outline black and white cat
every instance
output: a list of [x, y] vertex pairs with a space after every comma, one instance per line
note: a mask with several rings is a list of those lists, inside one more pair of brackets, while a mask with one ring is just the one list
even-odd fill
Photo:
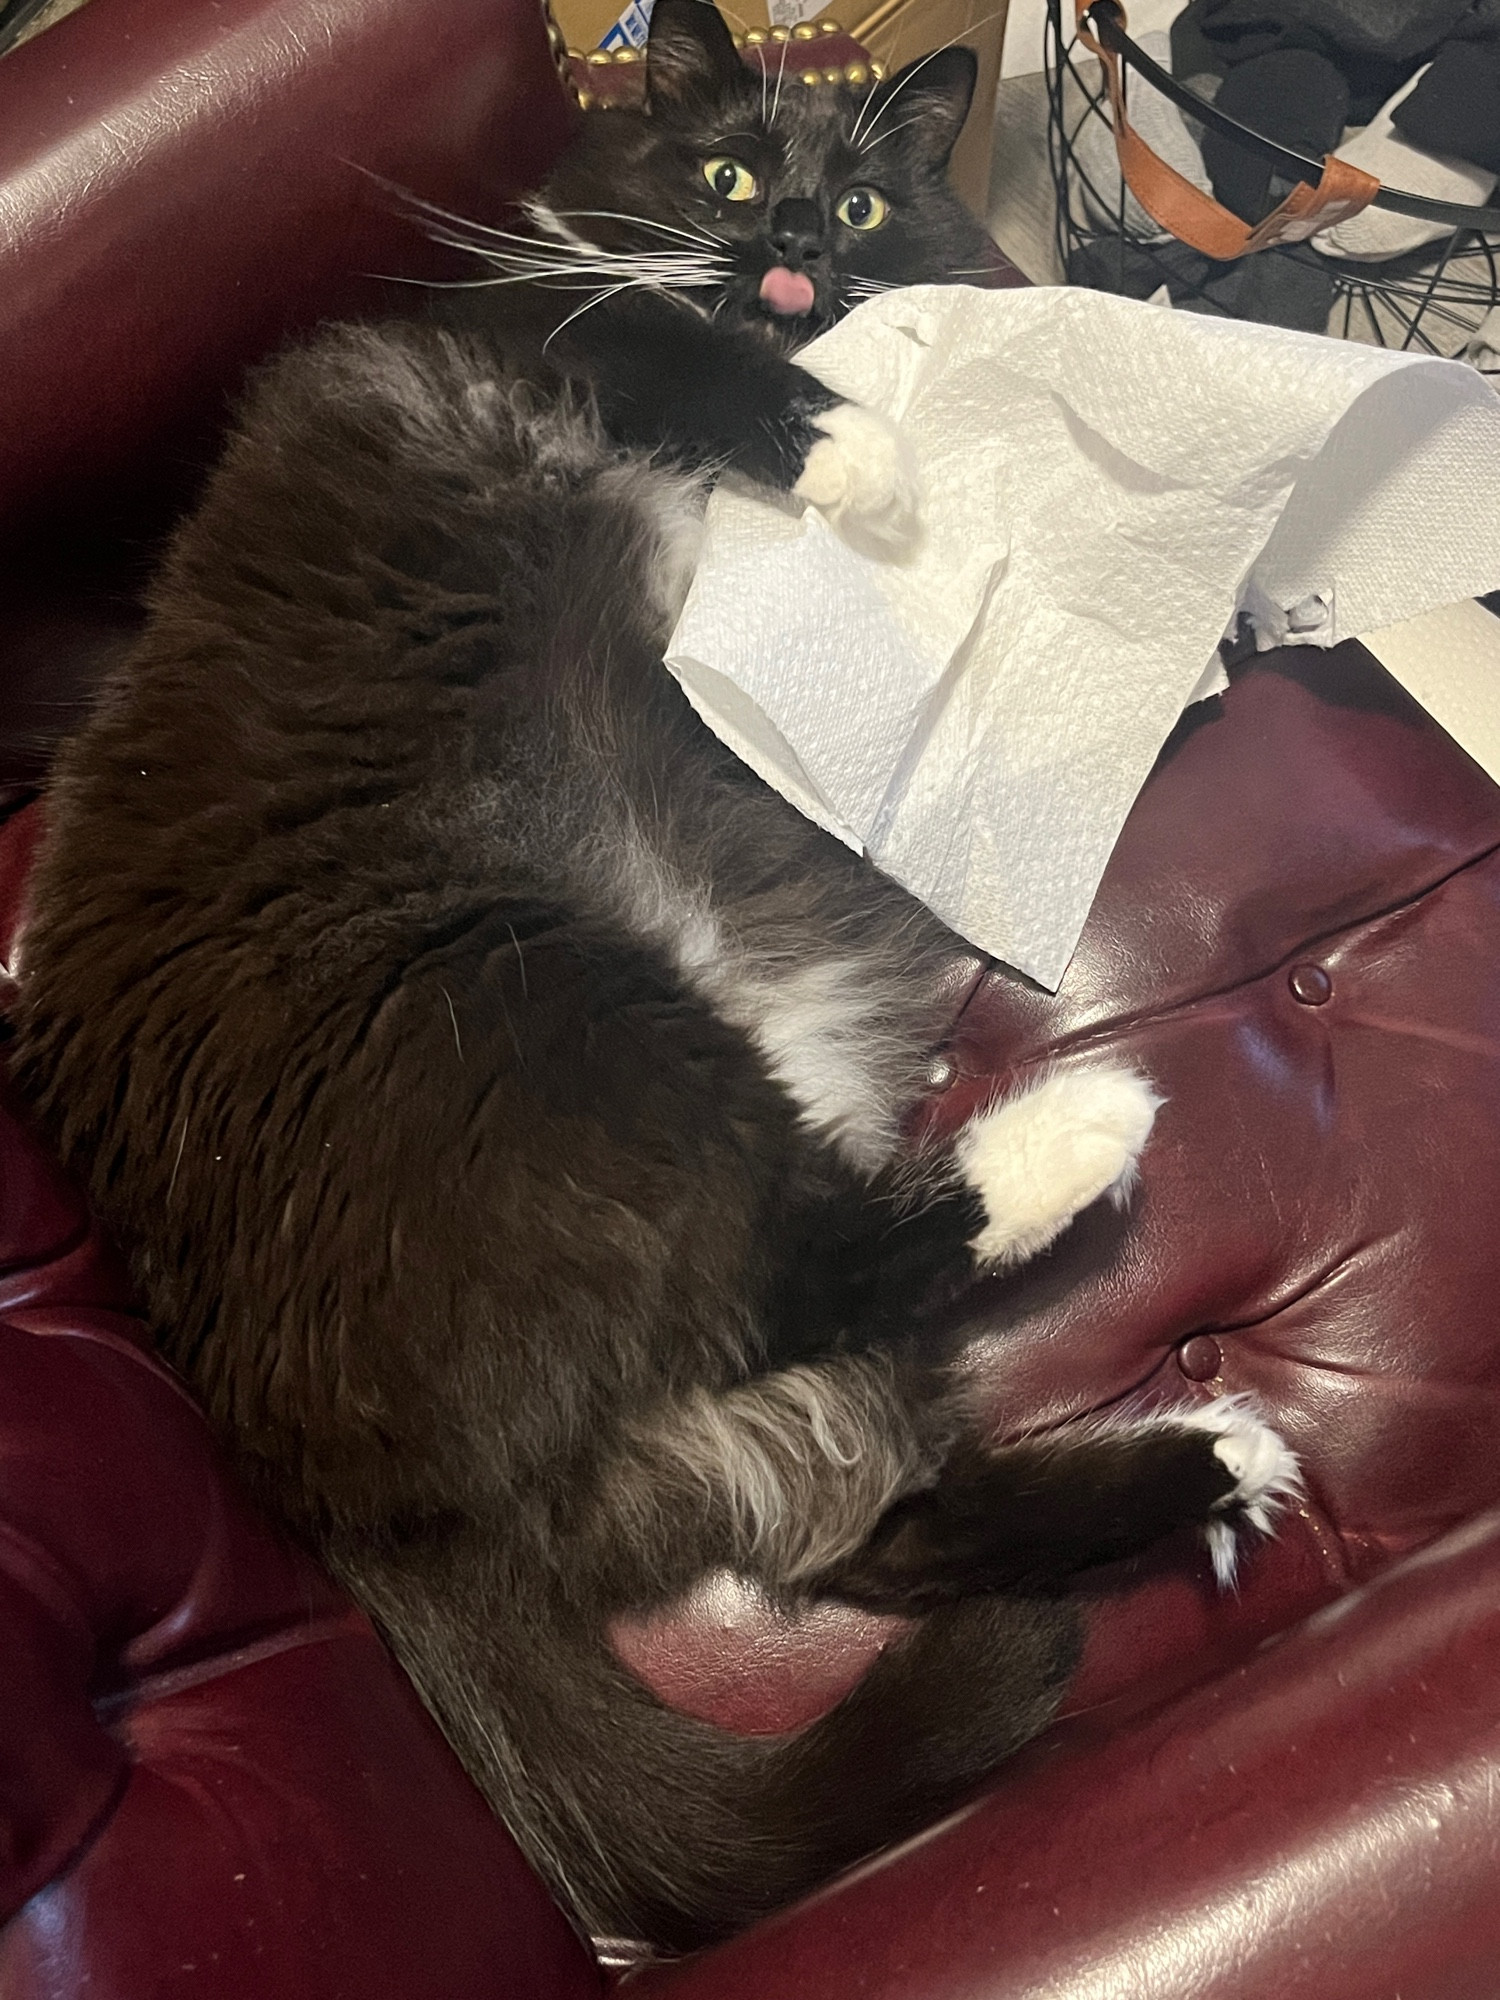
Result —
[[[148, 631], [59, 765], [23, 965], [16, 1070], [52, 1138], [130, 1250], [162, 1349], [189, 1378], [263, 1499], [324, 1554], [377, 1617], [477, 1781], [582, 1923], [682, 1947], [724, 1934], [945, 1808], [1050, 1717], [1076, 1652], [1068, 1578], [1194, 1524], [1228, 1551], [1239, 1524], [1263, 1525], [1296, 1471], [1274, 1435], [1233, 1405], [992, 1445], [921, 1310], [982, 1267], [1035, 1255], [1094, 1199], [1124, 1200], [1157, 1103], [1147, 1082], [1124, 1072], [1068, 1066], [972, 1123], [953, 1148], [911, 1157], [900, 1136], [947, 1023], [941, 981], [954, 941], [927, 912], [766, 790], [702, 727], [661, 665], [708, 482], [731, 473], [804, 498], [854, 537], [899, 548], [917, 505], [898, 436], [799, 369], [794, 350], [879, 286], [969, 276], [990, 252], [943, 179], [973, 89], [973, 58], [951, 49], [868, 92], [774, 86], [741, 66], [717, 12], [699, 0], [656, 0], [644, 111], [592, 113], [518, 235], [441, 225], [490, 259], [486, 277], [427, 323], [335, 328], [270, 367], [153, 589]], [[616, 1662], [606, 1631], [727, 1567], [788, 1604], [819, 1594], [927, 1616], [826, 1719], [788, 1739], [739, 1739], [665, 1709]]]

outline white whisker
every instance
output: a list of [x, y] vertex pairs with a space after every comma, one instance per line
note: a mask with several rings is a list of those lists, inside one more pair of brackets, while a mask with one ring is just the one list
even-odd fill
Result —
[[[615, 260], [633, 255], [667, 257], [689, 254], [669, 248], [638, 252], [616, 251], [594, 243], [560, 226], [555, 231], [549, 230], [546, 243], [518, 232], [501, 229], [458, 216], [431, 203], [413, 199], [413, 205], [440, 219], [447, 227], [426, 229], [430, 239], [486, 257], [551, 258]], [[684, 243], [712, 251], [729, 248], [725, 239], [694, 235], [642, 217], [619, 214], [618, 219], [643, 225], [682, 239]], [[545, 228], [544, 216], [556, 222], [556, 217], [536, 203], [538, 226]], [[596, 211], [602, 217], [616, 212]], [[493, 244], [505, 249], [490, 249]]]
[[615, 262], [631, 258], [664, 262], [726, 263], [725, 253], [706, 242], [700, 246], [686, 237], [683, 246], [669, 244], [620, 249], [586, 243], [580, 239], [576, 244], [554, 239], [543, 241], [525, 236], [502, 237], [499, 232], [485, 231], [470, 234], [462, 225], [454, 227], [445, 223], [428, 225], [430, 237], [499, 261], [504, 259], [572, 265], [593, 262]]
[[598, 247], [569, 227], [564, 219], [538, 197], [523, 203], [523, 212], [535, 227], [551, 238], [570, 247], [594, 250]]
[[[595, 295], [554, 327], [543, 342], [543, 350], [568, 326], [585, 313], [623, 292], [634, 290], [652, 291], [671, 297], [681, 289], [694, 286], [720, 288], [722, 281], [716, 276], [684, 280], [669, 284], [658, 278], [636, 276], [621, 279], [596, 291]], [[712, 318], [696, 301], [681, 297], [678, 302], [704, 318]]]
[[634, 275], [671, 277], [677, 275], [727, 273], [729, 266], [723, 260], [699, 258], [672, 259], [639, 255], [625, 255], [584, 258], [565, 263], [490, 252], [459, 244], [453, 247], [468, 248], [470, 253], [496, 268], [539, 277], [591, 275], [595, 276]]
[[622, 289], [642, 288], [673, 292], [722, 287], [732, 270], [727, 239], [616, 211], [577, 211], [579, 220], [591, 214], [640, 226], [681, 241], [683, 249], [667, 243], [653, 250], [613, 251], [593, 243], [567, 227], [564, 219], [539, 200], [526, 204], [525, 212], [546, 240], [459, 215], [366, 168], [357, 170], [396, 198], [422, 222], [428, 239], [484, 261], [502, 275], [464, 280], [423, 280], [391, 275], [391, 282], [417, 284], [426, 289], [480, 289], [528, 282], [556, 291], [595, 289], [602, 278], [604, 286], [581, 311]]
[[626, 282], [601, 290], [592, 298], [552, 329], [543, 342], [543, 353], [554, 338], [583, 314], [621, 292], [631, 288], [631, 284]]
[[618, 267], [592, 272], [571, 269], [562, 274], [524, 270], [495, 276], [461, 280], [423, 280], [389, 274], [389, 281], [419, 286], [424, 289], [471, 289], [500, 288], [521, 284], [535, 284], [539, 289], [558, 291], [597, 291], [601, 277], [607, 281], [605, 289], [642, 288], [669, 294], [699, 289], [722, 289], [726, 274], [718, 271], [631, 272], [624, 276]]
[[[913, 64], [884, 101], [866, 130], [864, 144], [858, 150], [867, 151], [872, 143], [875, 127], [901, 93], [932, 60], [958, 44], [967, 36], [1001, 17], [1002, 10], [996, 10], [979, 21], [969, 23], [962, 32], [929, 53], [919, 61]], [[879, 93], [878, 86], [866, 102], [865, 110], [874, 102]], [[858, 118], [851, 134], [851, 145], [858, 132], [860, 121]]]
[[880, 122], [878, 118], [872, 123], [871, 135], [858, 149], [863, 155], [878, 145], [921, 122], [919, 118], [904, 121], [898, 125], [875, 134], [874, 126]]
[[378, 176], [371, 176], [402, 199], [409, 208], [438, 218], [457, 227], [488, 238], [524, 244], [535, 240], [514, 231], [498, 228], [461, 215], [416, 195], [395, 183], [384, 181]]
[[721, 281], [730, 273], [729, 259], [716, 254], [672, 249], [617, 251], [593, 248], [563, 255], [559, 245], [522, 241], [507, 247], [469, 239], [450, 229], [430, 228], [431, 239], [476, 257], [515, 280], [555, 281], [565, 285], [595, 279], [637, 278], [660, 284], [702, 284]]
[[856, 147], [859, 138], [861, 125], [879, 96], [881, 87], [878, 83], [873, 85], [859, 108], [849, 134], [849, 144]]
[[[653, 218], [620, 211], [546, 211], [557, 219], [615, 219], [695, 243], [726, 246], [728, 240], [700, 227], [684, 228], [667, 224]], [[535, 204], [533, 208], [540, 209], [541, 204]]]
[[912, 68], [909, 74], [903, 77], [875, 114], [865, 132], [859, 150], [867, 153], [876, 141], [876, 129], [896, 98], [932, 60], [955, 44], [951, 42], [932, 51]]
[[774, 126], [779, 109], [790, 47], [789, 43], [784, 42], [778, 45], [780, 50], [780, 60], [778, 68], [776, 86], [767, 130]]

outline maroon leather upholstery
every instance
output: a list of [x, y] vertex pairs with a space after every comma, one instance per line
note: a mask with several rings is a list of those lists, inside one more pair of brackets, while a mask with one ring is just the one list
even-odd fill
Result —
[[[1036, 1268], [986, 1290], [982, 1368], [1001, 1426], [1048, 1425], [1101, 1406], [1252, 1389], [1305, 1454], [1310, 1497], [1223, 1597], [1188, 1546], [1099, 1580], [1069, 1714], [963, 1817], [716, 1954], [633, 1977], [644, 1993], [894, 2000], [1201, 2000], [1491, 2000], [1500, 1987], [1499, 1815], [1492, 1796], [1500, 1702], [1500, 1452], [1495, 1451], [1500, 1168], [1500, 794], [1355, 646], [1265, 657], [1183, 726], [1133, 814], [1062, 992], [1054, 999], [990, 977], [963, 1007], [934, 1121], [954, 1124], [1002, 1079], [1104, 1050], [1139, 1060], [1168, 1096], [1129, 1220], [1092, 1213]], [[278, 2000], [597, 1993], [600, 1977], [483, 1809], [358, 1613], [247, 1511], [172, 1378], [144, 1354], [109, 1249], [7, 1107], [0, 1126], [0, 1906], [0, 1991], [10, 2000], [188, 1992]], [[23, 220], [0, 264], [0, 516], [29, 530], [0, 585], [0, 963], [20, 908], [36, 814], [12, 812], [130, 622], [130, 578], [154, 512], [126, 499], [174, 484], [241, 365], [290, 325], [350, 304], [364, 270], [419, 269], [422, 242], [339, 164], [349, 157], [453, 204], [497, 203], [537, 167], [569, 115], [528, 0], [97, 0], [0, 65], [0, 213]], [[748, 1730], [791, 1726], [834, 1701], [892, 1629], [830, 1608], [790, 1625], [719, 1585], [677, 1619], [620, 1635], [631, 1663], [668, 1698]]]

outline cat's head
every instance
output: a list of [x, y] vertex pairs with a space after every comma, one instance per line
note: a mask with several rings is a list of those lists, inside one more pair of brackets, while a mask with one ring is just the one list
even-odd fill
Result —
[[897, 285], [971, 280], [988, 268], [993, 246], [946, 182], [947, 162], [969, 111], [977, 67], [972, 51], [952, 47], [922, 58], [873, 88], [799, 84], [797, 43], [769, 44], [770, 74], [763, 76], [743, 63], [712, 0], [656, 0], [647, 48], [645, 105], [641, 111], [593, 111], [531, 212], [583, 281], [592, 265], [601, 289], [614, 281], [671, 288], [709, 314], [752, 324], [785, 348], [800, 346], [872, 293]]

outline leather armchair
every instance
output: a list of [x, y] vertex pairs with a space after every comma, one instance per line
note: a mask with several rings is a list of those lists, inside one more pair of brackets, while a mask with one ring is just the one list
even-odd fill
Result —
[[[1001, 1083], [1105, 1049], [1139, 1062], [1167, 1096], [1131, 1213], [1090, 1212], [1047, 1259], [969, 1301], [983, 1328], [974, 1356], [1002, 1428], [1046, 1427], [1095, 1409], [1251, 1390], [1304, 1456], [1310, 1494], [1224, 1596], [1186, 1543], [1090, 1582], [1090, 1638], [1063, 1717], [954, 1820], [710, 1955], [623, 1974], [631, 1990], [705, 2000], [1000, 2000], [1270, 2000], [1491, 2000], [1500, 1987], [1496, 1758], [1500, 1755], [1500, 1232], [1500, 793], [1358, 647], [1269, 655], [1238, 668], [1230, 694], [1185, 718], [1130, 819], [1062, 992], [1048, 997], [955, 953], [953, 1037], [924, 1117], [953, 1125]], [[598, 1995], [608, 1982], [482, 1805], [360, 1613], [248, 1509], [183, 1391], [149, 1353], [111, 1249], [8, 1102], [0, 1113], [0, 1847], [0, 1986], [8, 2000], [203, 1992], [216, 2000]], [[362, 273], [423, 276], [427, 249], [350, 163], [483, 215], [540, 172], [571, 116], [530, 0], [174, 0], [97, 0], [0, 63], [0, 691], [0, 966], [22, 917], [48, 748], [132, 629], [131, 589], [153, 532], [180, 500], [239, 370], [292, 328], [383, 296]], [[829, 1606], [789, 1623], [719, 1578], [676, 1614], [616, 1634], [621, 1652], [663, 1698], [738, 1730], [793, 1728], [837, 1699], [900, 1628]]]

